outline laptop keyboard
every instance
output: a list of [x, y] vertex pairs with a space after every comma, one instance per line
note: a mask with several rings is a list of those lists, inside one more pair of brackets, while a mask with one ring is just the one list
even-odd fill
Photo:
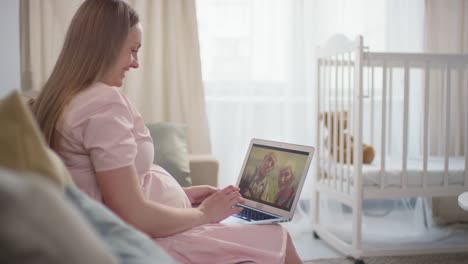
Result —
[[249, 208], [243, 207], [243, 210], [233, 216], [249, 221], [259, 221], [261, 220], [274, 219], [279, 217], [269, 215], [261, 212], [259, 211], [253, 210]]

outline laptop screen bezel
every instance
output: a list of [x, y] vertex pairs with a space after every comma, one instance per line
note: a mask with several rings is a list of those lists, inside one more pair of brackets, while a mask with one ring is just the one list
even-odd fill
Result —
[[297, 205], [310, 165], [315, 149], [314, 147], [287, 143], [253, 138], [250, 143], [243, 162], [237, 181], [236, 186], [239, 186], [250, 156], [252, 149], [254, 146], [278, 149], [283, 149], [288, 152], [304, 152], [308, 154], [307, 159], [298, 184], [297, 187], [296, 194], [300, 194], [295, 196], [293, 202], [289, 211], [276, 207], [257, 201], [253, 200], [248, 197], [244, 197], [245, 201], [244, 205], [248, 207], [254, 208], [280, 217], [291, 218], [293, 215]]

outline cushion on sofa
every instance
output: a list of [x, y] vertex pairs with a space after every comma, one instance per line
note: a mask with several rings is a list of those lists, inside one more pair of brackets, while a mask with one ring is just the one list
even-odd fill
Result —
[[97, 202], [85, 194], [75, 187], [71, 186], [65, 186], [65, 192], [66, 196], [71, 202], [87, 219], [105, 242], [112, 250], [114, 254], [118, 256], [121, 263], [128, 264], [163, 263], [175, 263], [167, 253], [158, 246], [155, 243], [150, 237], [123, 222], [121, 219], [103, 205]]
[[46, 177], [62, 187], [65, 183], [73, 184], [71, 177], [66, 168], [57, 155], [48, 147], [32, 114], [20, 97], [17, 92], [13, 93], [0, 101], [0, 116], [2, 131], [0, 134], [0, 166], [23, 172], [33, 172]]
[[192, 184], [190, 173], [190, 169], [186, 131], [186, 125], [177, 123], [163, 122], [159, 122], [161, 123], [149, 124], [147, 126], [153, 139], [154, 149], [154, 163], [159, 165], [169, 172], [178, 182], [183, 187], [191, 186]]
[[26, 173], [0, 168], [0, 263], [68, 263], [72, 264], [89, 263], [118, 263], [116, 257], [112, 255], [110, 249], [102, 241], [80, 213], [73, 208], [58, 189], [43, 177]]

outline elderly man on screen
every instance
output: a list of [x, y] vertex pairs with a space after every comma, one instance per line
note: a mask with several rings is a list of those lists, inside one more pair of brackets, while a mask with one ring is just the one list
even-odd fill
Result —
[[260, 199], [266, 201], [268, 192], [268, 181], [267, 177], [274, 168], [277, 161], [277, 158], [274, 152], [268, 152], [264, 157], [263, 161], [252, 171], [248, 171], [244, 176], [241, 181], [240, 186], [241, 194], [247, 197], [255, 199]]

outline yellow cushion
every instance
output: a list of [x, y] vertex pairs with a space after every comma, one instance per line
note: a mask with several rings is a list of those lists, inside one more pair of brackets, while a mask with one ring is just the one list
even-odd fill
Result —
[[73, 184], [71, 177], [61, 159], [48, 147], [32, 114], [17, 92], [13, 93], [0, 101], [0, 124], [1, 128], [0, 135], [0, 166], [19, 171], [32, 172], [42, 175], [62, 187], [66, 184]]

